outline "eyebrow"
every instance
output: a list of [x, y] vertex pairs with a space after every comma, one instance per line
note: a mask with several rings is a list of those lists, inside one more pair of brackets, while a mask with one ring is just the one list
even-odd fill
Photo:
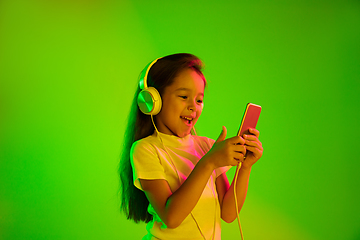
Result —
[[[174, 91], [187, 91], [189, 92], [192, 91], [188, 88], [179, 88]], [[200, 95], [204, 96], [203, 92], [202, 94], [201, 92]]]

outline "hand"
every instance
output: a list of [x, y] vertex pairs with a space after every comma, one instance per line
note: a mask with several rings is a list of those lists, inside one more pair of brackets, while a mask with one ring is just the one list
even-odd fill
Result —
[[260, 159], [263, 153], [263, 149], [262, 144], [258, 139], [259, 135], [259, 131], [255, 129], [250, 128], [249, 130], [250, 134], [244, 134], [243, 136], [245, 140], [245, 144], [246, 152], [247, 154], [245, 159], [242, 164], [242, 168], [243, 167], [249, 168]]
[[239, 162], [243, 162], [246, 151], [245, 145], [245, 141], [242, 137], [236, 136], [225, 140], [226, 134], [227, 134], [227, 130], [224, 126], [220, 135], [210, 150], [205, 156], [211, 164], [213, 164], [214, 169], [219, 167], [228, 166], [235, 166], [239, 164]]

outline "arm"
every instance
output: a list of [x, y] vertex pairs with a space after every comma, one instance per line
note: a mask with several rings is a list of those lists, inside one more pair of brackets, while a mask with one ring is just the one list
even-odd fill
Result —
[[[223, 220], [229, 223], [235, 220], [241, 209], [244, 203], [246, 197], [248, 186], [249, 179], [252, 165], [257, 162], [257, 161], [262, 155], [263, 150], [261, 142], [258, 140], [259, 132], [255, 129], [250, 129], [250, 133], [254, 135], [245, 136], [245, 146], [247, 151], [247, 155], [246, 160], [241, 160], [242, 164], [238, 174], [237, 179], [234, 179], [230, 187], [225, 172], [216, 179], [216, 185], [219, 196], [221, 209], [221, 216]], [[234, 182], [237, 181], [236, 188], [236, 193], [239, 210], [238, 214], [236, 211], [234, 193]]]
[[244, 146], [237, 144], [241, 142], [244, 145], [244, 140], [238, 136], [225, 140], [226, 130], [224, 127], [223, 131], [216, 142], [211, 149], [196, 165], [192, 172], [177, 190], [173, 194], [166, 180], [150, 180], [140, 179], [141, 186], [149, 201], [164, 223], [170, 228], [174, 228], [180, 225], [185, 218], [189, 215], [197, 203], [212, 173], [216, 168], [230, 165], [235, 166], [239, 163], [237, 159], [243, 158], [245, 150]]
[[243, 205], [244, 204], [247, 192], [249, 179], [251, 168], [249, 169], [241, 167], [237, 178], [236, 191], [236, 195], [238, 202], [238, 208], [239, 212], [237, 214], [236, 211], [234, 193], [234, 186], [235, 178], [230, 186], [227, 178], [226, 173], [221, 174], [216, 180], [216, 185], [219, 196], [223, 196], [220, 201], [221, 211], [221, 217], [225, 222], [230, 223], [235, 220]]
[[173, 193], [172, 193], [166, 180], [148, 180], [140, 179], [141, 185], [149, 201], [167, 227], [172, 228], [179, 226], [184, 219], [188, 216], [198, 201], [214, 168], [203, 159], [195, 166], [192, 172], [183, 184]]

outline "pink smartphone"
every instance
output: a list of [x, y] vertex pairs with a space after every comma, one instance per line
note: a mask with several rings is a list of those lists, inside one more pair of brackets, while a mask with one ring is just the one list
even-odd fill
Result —
[[248, 103], [245, 110], [239, 129], [237, 136], [243, 136], [243, 134], [250, 134], [248, 130], [250, 128], [256, 128], [257, 123], [260, 115], [261, 110], [261, 106], [250, 103]]

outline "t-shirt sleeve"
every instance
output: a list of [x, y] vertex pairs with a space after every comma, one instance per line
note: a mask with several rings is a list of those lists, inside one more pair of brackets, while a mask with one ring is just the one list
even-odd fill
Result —
[[[226, 167], [222, 167], [215, 169], [215, 178], [216, 178], [222, 174], [223, 173], [227, 172], [231, 167], [232, 166], [224, 166]], [[207, 144], [209, 148], [209, 150], [210, 150], [215, 142], [215, 140], [208, 138], [207, 139]]]
[[134, 184], [138, 189], [142, 190], [141, 185], [139, 179], [166, 179], [164, 169], [161, 164], [160, 159], [157, 152], [155, 148], [152, 144], [145, 142], [141, 141], [137, 141], [132, 145], [131, 152], [130, 156], [133, 173], [133, 178]]

